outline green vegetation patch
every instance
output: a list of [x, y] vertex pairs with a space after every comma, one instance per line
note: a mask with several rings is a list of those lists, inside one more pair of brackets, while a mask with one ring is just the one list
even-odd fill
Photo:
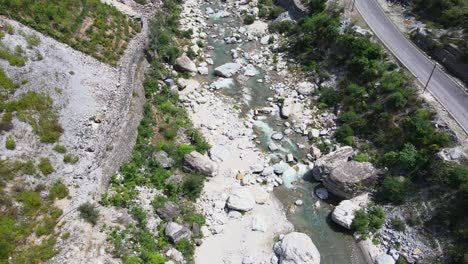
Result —
[[381, 228], [385, 222], [386, 215], [384, 210], [380, 207], [375, 206], [370, 208], [366, 211], [362, 209], [355, 212], [355, 217], [352, 224], [353, 228], [357, 230], [365, 240], [367, 238], [370, 232], [374, 232]]
[[[91, 55], [104, 62], [108, 63], [115, 64], [127, 46], [128, 42], [136, 33], [140, 31], [140, 25], [135, 21], [120, 13], [116, 8], [102, 3], [98, 0], [41, 0], [37, 1], [29, 0], [18, 1], [4, 0], [0, 0], [0, 14], [10, 17], [35, 29], [53, 37], [58, 40], [69, 45], [75, 49]], [[37, 45], [38, 41], [34, 38], [28, 38], [28, 45], [33, 46]]]
[[[0, 103], [0, 110], [5, 111], [4, 116], [8, 113], [16, 113], [16, 116], [21, 120], [30, 124], [35, 132], [43, 143], [52, 143], [57, 142], [63, 131], [58, 119], [58, 116], [54, 110], [53, 101], [50, 97], [44, 94], [28, 91], [20, 96], [18, 100], [11, 100], [6, 102]], [[4, 122], [10, 121], [3, 126], [7, 127], [11, 121], [10, 119]]]
[[89, 202], [86, 202], [78, 207], [78, 210], [80, 214], [80, 217], [87, 222], [93, 225], [93, 226], [96, 225], [99, 218], [99, 210], [96, 208], [97, 207]]
[[[138, 128], [138, 136], [131, 161], [121, 166], [119, 178], [116, 174], [111, 179], [110, 192], [103, 195], [100, 204], [128, 208], [137, 224], [126, 227], [124, 230], [116, 229], [108, 231], [108, 237], [111, 242], [113, 255], [122, 259], [124, 263], [165, 263], [163, 252], [169, 249], [168, 240], [164, 234], [164, 224], [159, 225], [159, 237], [154, 236], [146, 225], [148, 212], [144, 211], [136, 201], [137, 186], [147, 186], [161, 190], [164, 195], [157, 195], [152, 202], [154, 209], [162, 208], [169, 201], [174, 202], [179, 208], [181, 212], [175, 221], [188, 226], [195, 224], [202, 225], [205, 221], [203, 215], [197, 214], [192, 203], [199, 196], [204, 184], [205, 177], [199, 174], [184, 172], [182, 168], [184, 155], [196, 150], [204, 154], [210, 147], [199, 131], [194, 129], [186, 111], [179, 103], [177, 92], [173, 91], [166, 85], [161, 85], [159, 81], [168, 78], [176, 79], [181, 76], [174, 76], [167, 70], [166, 63], [173, 63], [182, 52], [176, 43], [185, 41], [193, 32], [179, 32], [178, 23], [181, 1], [164, 1], [163, 7], [156, 14], [150, 25], [150, 49], [155, 51], [155, 57], [151, 64], [150, 73], [144, 85], [147, 102], [144, 109], [144, 116]], [[187, 261], [192, 260], [195, 247], [193, 239], [187, 239], [172, 246], [180, 250]], [[161, 167], [154, 155], [160, 151], [165, 151], [174, 161], [174, 165], [169, 169]], [[195, 53], [187, 54], [196, 57]]]

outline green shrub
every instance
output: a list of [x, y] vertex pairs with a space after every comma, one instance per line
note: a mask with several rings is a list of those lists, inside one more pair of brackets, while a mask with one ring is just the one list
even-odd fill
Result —
[[243, 21], [245, 25], [249, 25], [253, 24], [255, 20], [255, 16], [251, 15], [246, 15], [243, 20]]
[[345, 124], [336, 130], [335, 138], [336, 137], [337, 142], [343, 143], [349, 145], [351, 145], [348, 139], [348, 137], [352, 137], [354, 135], [354, 131], [353, 130], [348, 124]]
[[38, 227], [37, 227], [35, 232], [37, 236], [49, 235], [53, 233], [55, 226], [55, 220], [51, 218], [46, 218], [44, 219], [43, 219]]
[[147, 221], [147, 217], [146, 212], [142, 209], [138, 207], [133, 207], [130, 211], [131, 214], [136, 221], [137, 221], [138, 225], [139, 226], [143, 228], [146, 226]]
[[368, 236], [369, 232], [374, 232], [382, 227], [385, 222], [385, 218], [386, 216], [384, 211], [381, 207], [373, 206], [367, 210], [367, 212], [363, 209], [357, 210], [355, 213], [355, 217], [353, 220], [352, 227], [358, 231], [362, 236], [365, 240]]
[[185, 176], [184, 180], [182, 184], [181, 189], [182, 193], [188, 198], [193, 201], [197, 199], [199, 196], [203, 188], [204, 182], [204, 176], [197, 174], [190, 174], [186, 176]]
[[182, 32], [181, 34], [183, 35], [181, 36], [187, 39], [191, 39], [191, 38], [193, 34], [193, 29], [191, 28], [187, 30]]
[[67, 187], [67, 186], [60, 182], [56, 182], [50, 190], [49, 193], [49, 199], [53, 200], [57, 198], [58, 199], [62, 199], [68, 196], [69, 195], [69, 191]]
[[37, 46], [41, 43], [41, 39], [40, 38], [37, 34], [33, 33], [31, 34], [26, 36], [26, 40], [28, 45], [28, 47], [32, 47]]
[[14, 150], [16, 147], [16, 141], [15, 143], [14, 139], [12, 135], [9, 135], [6, 140], [5, 145], [5, 147], [9, 150]]
[[63, 154], [67, 152], [67, 150], [65, 146], [61, 145], [57, 145], [59, 144], [55, 145], [53, 149], [57, 152]]
[[362, 209], [355, 211], [355, 216], [352, 223], [353, 228], [357, 230], [364, 238], [367, 238], [369, 231], [369, 219], [367, 213]]
[[417, 150], [414, 145], [408, 143], [404, 145], [403, 149], [400, 151], [392, 151], [388, 152], [384, 155], [382, 159], [384, 164], [388, 167], [394, 172], [398, 173], [402, 173], [404, 172], [408, 173], [416, 169], [419, 163], [420, 159], [419, 154]]
[[408, 264], [408, 263], [405, 259], [405, 258], [400, 255], [401, 256], [397, 259], [396, 264]]
[[70, 232], [66, 232], [62, 234], [61, 239], [63, 240], [67, 240], [70, 236], [71, 235]]
[[401, 232], [405, 231], [405, 221], [401, 220], [402, 219], [393, 218], [392, 217], [391, 222], [393, 229]]
[[41, 158], [38, 166], [40, 171], [41, 171], [43, 175], [48, 175], [54, 172], [54, 169], [51, 164], [49, 159], [47, 158]]
[[18, 195], [17, 200], [23, 204], [23, 205], [22, 209], [24, 213], [30, 215], [34, 214], [37, 210], [39, 210], [42, 205], [42, 202], [40, 197], [38, 193], [31, 191], [25, 191], [27, 192], [23, 192]]
[[[7, 131], [11, 129], [12, 127], [11, 121], [13, 116], [11, 112], [5, 112], [2, 117], [2, 118], [0, 122], [0, 131]], [[0, 84], [1, 86], [1, 82]]]
[[15, 48], [15, 53], [19, 56], [23, 54], [24, 52], [24, 51], [21, 45], [16, 45]]
[[387, 176], [384, 180], [379, 190], [379, 193], [383, 199], [392, 202], [396, 204], [400, 204], [404, 202], [405, 197], [408, 191], [409, 185], [409, 181], [406, 179], [398, 177], [395, 177]]
[[341, 97], [341, 93], [339, 91], [332, 89], [334, 88], [323, 87], [320, 91], [320, 96], [319, 100], [320, 102], [325, 104], [329, 107], [332, 107], [336, 105], [340, 101]]
[[385, 224], [385, 220], [386, 216], [385, 212], [382, 208], [377, 206], [372, 206], [369, 211], [368, 209], [369, 221], [369, 226], [371, 231], [375, 231], [379, 229]]
[[181, 252], [185, 259], [187, 260], [191, 260], [193, 259], [193, 255], [195, 251], [195, 245], [189, 240], [185, 238], [183, 239], [182, 239], [175, 244], [175, 248], [180, 252]]
[[5, 30], [8, 34], [13, 35], [14, 33], [14, 29], [12, 25], [10, 24], [6, 24], [4, 27]]
[[353, 158], [353, 160], [360, 162], [369, 162], [371, 161], [371, 157], [366, 153], [360, 153], [356, 155]]
[[12, 263], [45, 263], [59, 252], [53, 248], [56, 242], [56, 238], [49, 238], [49, 239], [42, 241], [42, 243], [38, 245], [34, 244], [34, 245], [22, 248], [11, 260]]
[[194, 212], [194, 210], [195, 209], [191, 208], [191, 211], [186, 213], [183, 218], [184, 218], [184, 220], [187, 224], [191, 225], [194, 223], [198, 224], [199, 226], [203, 226], [205, 223], [205, 219], [204, 215]]
[[271, 19], [275, 19], [282, 13], [286, 11], [283, 7], [275, 5], [270, 8], [268, 18]]
[[35, 165], [33, 160], [29, 160], [23, 164], [22, 168], [22, 172], [25, 174], [30, 175], [34, 175], [36, 172]]
[[93, 226], [96, 225], [99, 218], [99, 212], [97, 208], [92, 204], [89, 202], [88, 202], [81, 204], [78, 208], [79, 214], [80, 212], [80, 217], [87, 222], [93, 225]]
[[79, 157], [78, 156], [74, 156], [70, 154], [65, 154], [63, 160], [65, 163], [69, 163], [74, 164], [78, 162], [79, 161]]
[[163, 196], [155, 196], [155, 197], [152, 201], [152, 203], [151, 203], [154, 209], [158, 209], [163, 207], [166, 202], [170, 200], [169, 199]]
[[[273, 33], [277, 32], [281, 34], [285, 33], [289, 33], [293, 32], [296, 25], [293, 21], [290, 21], [286, 20], [288, 21], [274, 22], [270, 23], [269, 26], [269, 30]], [[260, 17], [260, 14], [259, 15]]]

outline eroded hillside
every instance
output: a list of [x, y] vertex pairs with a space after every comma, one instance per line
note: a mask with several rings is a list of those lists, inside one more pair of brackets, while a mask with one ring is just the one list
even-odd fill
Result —
[[[136, 128], [141, 118], [143, 101], [142, 79], [147, 67], [143, 52], [147, 39], [146, 19], [150, 16], [154, 6], [150, 5], [144, 8], [132, 2], [126, 8], [139, 16], [137, 20], [120, 12], [115, 8], [96, 1], [0, 1], [0, 13], [14, 19], [0, 17], [0, 118], [0, 262], [8, 260], [14, 263], [37, 263], [53, 258], [52, 262], [78, 263], [84, 259], [104, 260], [109, 258], [101, 247], [105, 244], [105, 235], [95, 234], [93, 227], [79, 218], [77, 208], [87, 202], [95, 206], [111, 175], [130, 154], [136, 137]], [[119, 216], [109, 210], [100, 212], [110, 224]]]

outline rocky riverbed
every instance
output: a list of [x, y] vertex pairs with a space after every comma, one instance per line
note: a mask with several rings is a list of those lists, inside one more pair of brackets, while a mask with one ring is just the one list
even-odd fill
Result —
[[[185, 2], [181, 20], [181, 30], [193, 29], [191, 49], [201, 55], [199, 60], [194, 62], [184, 55], [176, 61], [176, 69], [192, 73], [192, 78], [174, 83], [174, 89], [179, 89], [180, 101], [186, 106], [195, 127], [199, 128], [212, 147], [204, 161], [200, 159], [205, 168], [211, 168], [210, 177], [197, 204], [208, 220], [202, 230], [205, 237], [196, 252], [196, 263], [291, 263], [319, 263], [321, 258], [323, 263], [364, 263], [361, 253], [350, 235], [337, 229], [328, 216], [333, 207], [313, 195], [318, 183], [303, 180], [304, 174], [312, 169], [315, 161], [323, 154], [313, 143], [323, 142], [330, 145], [332, 132], [336, 129], [335, 114], [321, 111], [313, 105], [314, 98], [310, 96], [318, 85], [300, 74], [293, 74], [287, 67], [295, 67], [295, 63], [286, 61], [284, 54], [271, 52], [278, 47], [281, 36], [267, 33], [267, 23], [258, 20], [250, 25], [242, 25], [240, 12], [258, 13], [255, 1], [249, 3], [237, 2], [207, 2], [192, 0]], [[293, 229], [307, 233], [290, 233]], [[302, 239], [285, 239], [290, 235]], [[328, 196], [327, 191], [322, 188], [322, 194]]]

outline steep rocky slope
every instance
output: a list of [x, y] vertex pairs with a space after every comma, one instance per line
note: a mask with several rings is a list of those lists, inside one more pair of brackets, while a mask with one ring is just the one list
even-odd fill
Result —
[[[93, 259], [98, 262], [110, 259], [104, 252], [105, 235], [98, 232], [98, 227], [92, 227], [78, 216], [77, 207], [86, 202], [97, 203], [102, 192], [106, 189], [109, 178], [129, 156], [136, 138], [137, 127], [142, 116], [142, 110], [144, 102], [143, 81], [144, 74], [148, 66], [143, 51], [147, 42], [147, 20], [155, 9], [153, 4], [142, 7], [130, 1], [128, 9], [141, 19], [142, 30], [128, 42], [128, 47], [115, 65], [111, 66], [12, 20], [2, 17], [0, 22], [3, 26], [2, 50], [7, 50], [25, 59], [25, 66], [12, 66], [7, 59], [0, 59], [0, 67], [15, 85], [16, 91], [9, 94], [6, 102], [20, 100], [22, 96], [31, 92], [49, 97], [54, 102], [49, 114], [58, 116], [57, 127], [63, 132], [56, 143], [41, 141], [33, 126], [19, 112], [13, 111], [11, 123], [0, 135], [0, 154], [2, 162], [2, 179], [6, 164], [31, 160], [33, 168], [37, 167], [36, 171], [30, 175], [19, 173], [3, 189], [7, 197], [17, 197], [16, 193], [46, 187], [40, 194], [45, 202], [51, 193], [50, 188], [59, 181], [68, 188], [68, 197], [55, 202], [56, 206], [62, 210], [62, 215], [58, 218], [56, 227], [47, 235], [38, 235], [37, 229], [28, 237], [28, 241], [35, 241], [39, 245], [51, 238], [57, 239], [56, 247], [58, 254], [50, 262], [80, 263], [85, 259]], [[115, 211], [101, 211], [103, 222], [109, 224], [117, 218]], [[40, 173], [43, 158], [49, 160], [53, 171], [46, 173]], [[14, 139], [15, 147], [8, 146], [7, 139]], [[24, 209], [24, 204], [12, 204], [13, 208]], [[8, 111], [2, 108], [3, 112], [0, 116], [5, 116]], [[22, 247], [27, 247], [28, 242], [21, 242]], [[8, 208], [2, 203], [2, 210]], [[34, 38], [33, 46], [30, 42]]]

